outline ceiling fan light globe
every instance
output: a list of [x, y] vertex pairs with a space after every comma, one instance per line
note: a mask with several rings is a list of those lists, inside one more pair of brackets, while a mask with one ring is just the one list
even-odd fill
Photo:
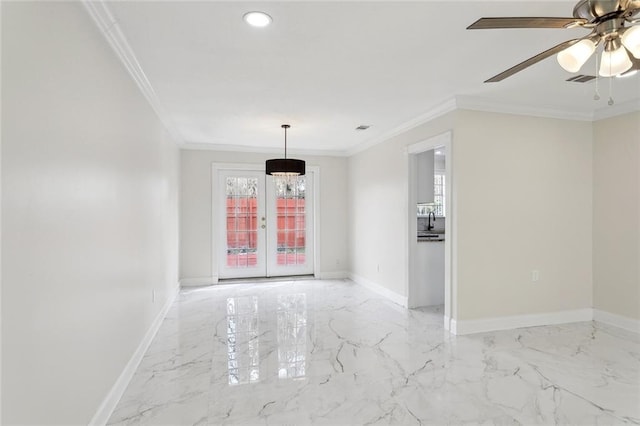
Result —
[[625, 72], [630, 69], [633, 65], [624, 46], [621, 46], [615, 50], [607, 51], [608, 50], [603, 51], [600, 66], [599, 75], [605, 77], [610, 77], [618, 75]]
[[640, 26], [636, 26], [626, 29], [621, 38], [622, 43], [629, 51], [634, 57], [640, 59]]
[[578, 72], [594, 52], [596, 47], [595, 43], [590, 40], [586, 39], [580, 41], [565, 49], [557, 54], [557, 60], [561, 67], [567, 71], [573, 73]]

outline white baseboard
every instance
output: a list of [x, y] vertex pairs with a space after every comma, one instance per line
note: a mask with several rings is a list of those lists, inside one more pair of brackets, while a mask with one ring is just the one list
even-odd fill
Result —
[[316, 278], [322, 280], [333, 280], [346, 279], [350, 276], [349, 275], [347, 271], [331, 271], [327, 272], [321, 272], [316, 275]]
[[630, 318], [611, 313], [597, 309], [593, 309], [593, 320], [599, 322], [620, 328], [624, 329], [631, 332], [640, 333], [640, 320]]
[[472, 320], [451, 320], [451, 332], [457, 335], [461, 335], [493, 331], [514, 329], [526, 327], [551, 325], [576, 322], [589, 321], [593, 320], [593, 310], [589, 308], [577, 310], [553, 312], [537, 314], [531, 314]]
[[446, 331], [450, 331], [451, 327], [451, 324], [452, 320], [450, 317], [444, 316], [444, 330]]
[[180, 286], [183, 287], [202, 286], [213, 285], [218, 284], [219, 280], [217, 276], [212, 277], [206, 277], [188, 278], [184, 278], [180, 279]]
[[449, 324], [449, 330], [450, 334], [458, 335], [457, 325], [457, 321], [455, 319], [451, 318]]
[[408, 308], [408, 297], [399, 294], [379, 284], [373, 282], [367, 279], [356, 274], [350, 273], [349, 278], [354, 282], [386, 298], [403, 307]]
[[150, 327], [115, 383], [98, 408], [88, 425], [95, 426], [102, 426], [106, 424], [125, 391], [147, 350], [154, 338], [171, 306], [175, 300], [180, 288], [176, 286], [174, 291], [170, 294], [165, 304], [157, 315]]

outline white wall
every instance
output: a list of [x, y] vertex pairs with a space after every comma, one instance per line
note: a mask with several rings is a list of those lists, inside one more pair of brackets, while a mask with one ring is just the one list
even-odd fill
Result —
[[[206, 284], [218, 275], [217, 265], [212, 262], [212, 171], [212, 163], [241, 163], [261, 165], [269, 158], [273, 158], [273, 154], [267, 154], [198, 150], [181, 150], [181, 250], [180, 277], [184, 283]], [[349, 267], [347, 245], [347, 222], [346, 159], [340, 157], [310, 156], [299, 155], [295, 156], [306, 161], [308, 167], [315, 166], [320, 167], [320, 193], [318, 197], [320, 235], [319, 248], [320, 263], [319, 267], [320, 277], [331, 277], [344, 276]]]
[[[354, 278], [379, 286], [402, 298], [406, 298], [408, 293], [408, 246], [407, 221], [409, 216], [408, 207], [408, 159], [404, 148], [411, 144], [425, 140], [453, 128], [456, 113], [450, 113], [352, 156], [348, 158], [349, 188], [349, 242], [351, 273]], [[412, 214], [415, 221], [415, 206], [412, 206]]]
[[594, 308], [617, 315], [640, 321], [640, 112], [599, 121], [594, 123], [594, 195], [593, 240]]
[[[403, 147], [453, 128], [453, 163], [452, 202], [457, 222], [453, 224], [457, 254], [453, 262], [457, 300], [452, 307], [452, 318], [464, 320], [592, 308], [591, 240], [592, 208], [592, 136], [591, 123], [458, 110], [349, 158], [350, 190], [350, 246], [352, 273], [399, 295], [406, 296], [407, 244], [407, 162]], [[539, 270], [540, 280], [532, 284], [530, 272], [534, 269]]]
[[[2, 6], [2, 321], [2, 399], [4, 424], [87, 424], [123, 369], [164, 304], [174, 294], [177, 285], [179, 153], [140, 92], [79, 2], [5, 2]], [[152, 290], [156, 290], [156, 301], [152, 303]]]
[[[592, 243], [592, 124], [584, 122], [460, 110], [454, 132], [453, 161], [455, 195], [454, 200], [457, 216], [457, 296], [457, 320], [464, 320], [592, 308], [592, 273], [591, 269]], [[531, 282], [531, 273], [534, 269], [539, 271], [539, 282]]]

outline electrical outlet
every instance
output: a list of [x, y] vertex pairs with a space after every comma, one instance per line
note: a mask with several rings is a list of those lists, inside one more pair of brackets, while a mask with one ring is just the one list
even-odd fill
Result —
[[156, 292], [155, 289], [152, 289], [152, 303], [155, 303], [156, 296]]
[[539, 280], [539, 271], [537, 270], [532, 270], [531, 273], [531, 281], [534, 282], [538, 282]]
[[381, 265], [377, 264], [377, 271], [379, 274], [380, 270], [380, 266]]

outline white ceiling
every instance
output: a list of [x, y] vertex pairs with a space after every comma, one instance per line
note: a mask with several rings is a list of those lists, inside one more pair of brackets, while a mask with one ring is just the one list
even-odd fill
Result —
[[[570, 76], [551, 57], [500, 83], [483, 84], [484, 80], [558, 43], [588, 33], [582, 29], [464, 30], [481, 16], [571, 16], [574, 1], [519, 1], [319, 2], [299, 1], [277, 2], [188, 2], [184, 1], [140, 2], [109, 2], [107, 4], [153, 89], [162, 108], [182, 142], [259, 150], [283, 147], [282, 123], [291, 124], [288, 141], [293, 151], [340, 153], [374, 141], [456, 96], [496, 103], [589, 115], [607, 107], [609, 80], [600, 80], [601, 101], [593, 101], [594, 83], [583, 84], [564, 82]], [[640, 99], [640, 73], [626, 79], [616, 79], [612, 90], [617, 105], [635, 103]], [[273, 24], [264, 29], [246, 26], [241, 15], [250, 10], [262, 10], [273, 16]], [[581, 71], [586, 74], [595, 74], [593, 58]], [[368, 131], [355, 131], [360, 124], [371, 125]]]

